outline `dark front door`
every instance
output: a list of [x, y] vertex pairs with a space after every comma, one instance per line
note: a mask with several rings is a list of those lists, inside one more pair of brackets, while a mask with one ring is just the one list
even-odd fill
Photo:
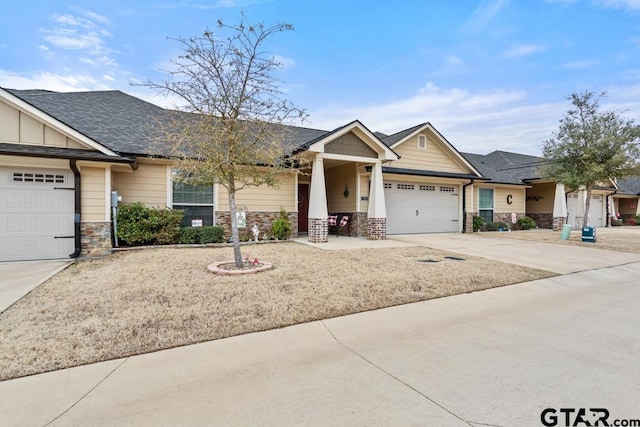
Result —
[[308, 221], [309, 199], [309, 183], [298, 183], [298, 232], [303, 233], [308, 233]]

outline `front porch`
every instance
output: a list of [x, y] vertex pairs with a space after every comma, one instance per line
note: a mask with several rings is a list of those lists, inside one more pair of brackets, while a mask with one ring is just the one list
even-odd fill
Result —
[[[370, 240], [386, 240], [386, 213], [382, 172], [382, 163], [391, 160], [396, 160], [398, 156], [362, 125], [357, 121], [312, 144], [301, 155], [310, 166], [298, 179], [297, 195], [298, 205], [298, 233], [307, 232], [307, 240], [312, 243], [328, 243], [329, 233], [360, 237], [365, 237]], [[346, 215], [348, 224], [340, 225]], [[330, 214], [335, 222], [335, 226], [330, 223]]]

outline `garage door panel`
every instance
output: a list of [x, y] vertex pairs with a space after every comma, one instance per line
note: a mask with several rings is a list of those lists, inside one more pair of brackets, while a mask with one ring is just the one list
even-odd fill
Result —
[[74, 221], [74, 191], [68, 189], [73, 187], [73, 173], [68, 170], [24, 170], [18, 167], [0, 167], [0, 261], [67, 258], [74, 250], [75, 242], [73, 238], [75, 230]]
[[385, 196], [387, 215], [387, 234], [443, 232], [459, 232], [458, 217], [458, 186], [447, 186], [438, 184], [385, 182]]

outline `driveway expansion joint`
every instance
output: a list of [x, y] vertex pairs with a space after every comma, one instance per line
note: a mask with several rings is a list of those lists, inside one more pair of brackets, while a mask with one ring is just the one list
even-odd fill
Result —
[[130, 359], [127, 357], [99, 381], [90, 389], [65, 410], [57, 416], [44, 425], [49, 426], [62, 417], [72, 409], [94, 391], [127, 361]]
[[475, 427], [472, 424], [431, 398], [413, 386], [394, 375], [375, 363], [346, 345], [338, 339], [325, 323], [325, 322], [321, 320], [319, 321], [338, 344], [342, 347], [389, 377], [415, 392], [422, 397], [464, 423], [471, 427]]

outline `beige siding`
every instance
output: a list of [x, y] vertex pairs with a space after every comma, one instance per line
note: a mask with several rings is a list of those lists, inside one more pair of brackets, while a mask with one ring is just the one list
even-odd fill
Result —
[[112, 187], [122, 198], [123, 203], [128, 204], [140, 202], [150, 207], [166, 207], [168, 203], [167, 198], [168, 185], [167, 166], [163, 164], [145, 163], [140, 163], [138, 168], [132, 172], [114, 172], [112, 179]]
[[[525, 189], [521, 187], [515, 187], [513, 188], [496, 188], [494, 193], [495, 199], [495, 213], [525, 213], [526, 206], [525, 199]], [[507, 201], [507, 197], [511, 194], [511, 205]]]
[[[247, 187], [236, 193], [236, 204], [243, 205], [250, 211], [257, 211], [276, 212], [283, 208], [288, 212], [294, 212], [297, 208], [296, 198], [295, 177], [293, 174], [286, 174], [281, 178], [277, 189], [266, 186], [254, 187]], [[215, 207], [216, 211], [229, 211], [228, 195], [228, 191], [222, 186], [218, 184], [218, 206]]]
[[[465, 192], [465, 206], [467, 213], [477, 213], [478, 211], [477, 197], [474, 197], [474, 194], [477, 194], [476, 187], [477, 185], [473, 184], [466, 187]], [[461, 185], [460, 192], [464, 191], [463, 190]]]
[[99, 168], [81, 167], [81, 222], [104, 222], [106, 217], [105, 194], [105, 189], [106, 183], [105, 178], [105, 169]]
[[[347, 164], [331, 168], [325, 170], [325, 177], [327, 193], [327, 205], [329, 212], [356, 212], [356, 202], [358, 195], [356, 189], [356, 184], [358, 176], [357, 166], [352, 162]], [[344, 197], [345, 189], [346, 185], [349, 192], [348, 197]]]
[[2, 102], [0, 102], [0, 142], [18, 142], [19, 138], [19, 114], [17, 110]]
[[618, 208], [620, 214], [635, 215], [637, 211], [637, 207], [640, 200], [639, 198], [618, 198]]
[[406, 141], [393, 150], [402, 158], [387, 164], [392, 167], [427, 170], [443, 172], [467, 173], [471, 172], [462, 162], [456, 159], [450, 154], [450, 150], [431, 133], [426, 131], [427, 139], [427, 145], [426, 149], [420, 149], [417, 147], [418, 139], [417, 135]]
[[533, 185], [533, 187], [527, 190], [526, 213], [552, 213], [555, 199], [555, 183], [542, 183]]
[[20, 143], [38, 145], [85, 149], [93, 149], [78, 142], [66, 137], [65, 135], [24, 113], [19, 111], [5, 103], [0, 102], [0, 142]]
[[[493, 188], [494, 192], [494, 214], [505, 213], [525, 213], [526, 206], [525, 197], [525, 193], [526, 189], [522, 187], [501, 187], [482, 184], [474, 187], [473, 193], [474, 197], [473, 204], [475, 213], [479, 210], [479, 188]], [[508, 205], [507, 198], [508, 194], [512, 196], [512, 203]]]

